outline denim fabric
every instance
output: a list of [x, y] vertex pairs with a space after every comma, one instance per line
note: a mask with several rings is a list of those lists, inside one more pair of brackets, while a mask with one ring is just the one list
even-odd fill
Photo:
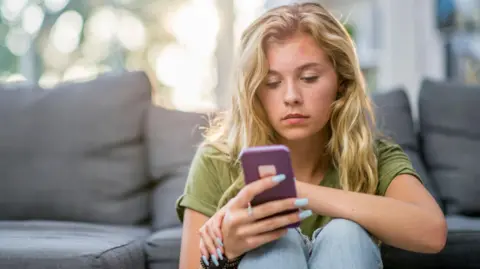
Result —
[[383, 268], [380, 252], [378, 247], [372, 240], [368, 232], [355, 222], [343, 219], [334, 219], [322, 228], [316, 230], [313, 235], [313, 240], [310, 240], [298, 230], [294, 229], [290, 229], [285, 236], [277, 240], [264, 245], [249, 252], [245, 255], [240, 264], [239, 269], [256, 268], [267, 268], [284, 269], [282, 268], [315, 269], [331, 268], [340, 269], [344, 268], [353, 269], [379, 269]]

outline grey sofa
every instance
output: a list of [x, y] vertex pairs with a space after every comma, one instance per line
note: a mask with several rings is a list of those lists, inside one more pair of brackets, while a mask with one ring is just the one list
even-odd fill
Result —
[[[175, 213], [174, 202], [182, 192], [195, 146], [202, 139], [197, 127], [207, 124], [205, 115], [164, 109], [151, 104], [151, 86], [146, 75], [140, 71], [105, 75], [91, 82], [64, 84], [48, 90], [25, 84], [0, 85], [0, 269], [9, 268], [138, 268], [169, 269], [178, 268], [181, 236], [181, 227]], [[430, 255], [412, 253], [384, 245], [382, 249], [385, 268], [480, 268], [480, 211], [479, 190], [480, 130], [478, 126], [479, 119], [480, 88], [424, 81], [419, 102], [420, 112], [418, 124], [414, 124], [407, 96], [402, 89], [374, 95], [380, 129], [403, 147], [422, 176], [427, 186], [446, 212], [449, 226], [449, 238], [445, 250], [438, 254]]]
[[418, 118], [413, 119], [407, 94], [402, 88], [383, 93], [374, 94], [373, 99], [376, 107], [378, 125], [383, 134], [399, 143], [409, 156], [414, 166], [424, 180], [426, 186], [442, 208], [446, 216], [449, 232], [446, 246], [443, 251], [437, 254], [417, 254], [384, 245], [381, 251], [386, 269], [413, 268], [480, 268], [480, 124], [480, 86], [468, 86], [456, 83], [446, 83], [425, 79], [422, 84], [418, 104], [419, 111]]
[[199, 133], [192, 130], [205, 119], [203, 115], [169, 110], [151, 105], [151, 86], [146, 75], [140, 71], [105, 75], [91, 82], [64, 84], [49, 90], [26, 84], [0, 85], [0, 268], [63, 268], [67, 269], [90, 268], [140, 269], [145, 268], [178, 268], [178, 256], [180, 232], [174, 206], [174, 202], [183, 186], [188, 167], [195, 150], [194, 145], [200, 141]]

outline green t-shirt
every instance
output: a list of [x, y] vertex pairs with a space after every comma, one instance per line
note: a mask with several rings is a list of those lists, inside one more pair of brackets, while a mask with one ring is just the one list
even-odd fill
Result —
[[[177, 214], [182, 223], [185, 208], [189, 208], [210, 217], [214, 215], [217, 209], [217, 206], [222, 195], [233, 182], [239, 174], [239, 167], [234, 167], [219, 158], [214, 158], [220, 154], [218, 150], [212, 147], [205, 146], [198, 149], [192, 162], [184, 192], [177, 201], [176, 206]], [[377, 140], [376, 145], [377, 149], [378, 171], [379, 181], [377, 189], [377, 195], [383, 196], [392, 180], [397, 176], [401, 174], [409, 174], [415, 176], [420, 180], [420, 178], [413, 168], [409, 159], [399, 145], [383, 140]], [[322, 227], [332, 218], [313, 214], [314, 215], [302, 221], [300, 228], [304, 234], [310, 237], [316, 229]], [[331, 167], [324, 176], [320, 184], [322, 186], [340, 189], [339, 176], [335, 168]]]

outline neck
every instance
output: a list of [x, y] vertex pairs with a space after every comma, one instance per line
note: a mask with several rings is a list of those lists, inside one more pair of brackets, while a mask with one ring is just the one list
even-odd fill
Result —
[[319, 172], [323, 172], [328, 166], [328, 160], [325, 156], [325, 149], [326, 139], [317, 135], [302, 140], [288, 141], [283, 141], [281, 142], [289, 148], [290, 152], [293, 170], [298, 181], [311, 181]]

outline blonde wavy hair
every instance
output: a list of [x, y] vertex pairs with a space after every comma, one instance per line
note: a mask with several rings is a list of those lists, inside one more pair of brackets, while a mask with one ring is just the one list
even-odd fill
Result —
[[[239, 167], [238, 155], [243, 148], [276, 143], [275, 132], [269, 123], [257, 96], [256, 92], [263, 82], [268, 72], [268, 64], [265, 51], [267, 43], [285, 39], [299, 32], [311, 35], [320, 47], [329, 57], [337, 74], [339, 87], [338, 96], [332, 105], [331, 117], [327, 125], [329, 138], [325, 150], [338, 172], [341, 188], [345, 190], [372, 194], [376, 192], [378, 182], [376, 157], [374, 143], [375, 120], [371, 104], [359, 65], [353, 42], [343, 25], [329, 12], [318, 3], [298, 3], [272, 9], [253, 22], [243, 33], [233, 81], [234, 90], [230, 109], [217, 115], [205, 133], [204, 145], [213, 146], [222, 153], [220, 158], [235, 167]], [[218, 208], [220, 208], [236, 195], [244, 185], [242, 174], [232, 176], [232, 184], [220, 200]]]

